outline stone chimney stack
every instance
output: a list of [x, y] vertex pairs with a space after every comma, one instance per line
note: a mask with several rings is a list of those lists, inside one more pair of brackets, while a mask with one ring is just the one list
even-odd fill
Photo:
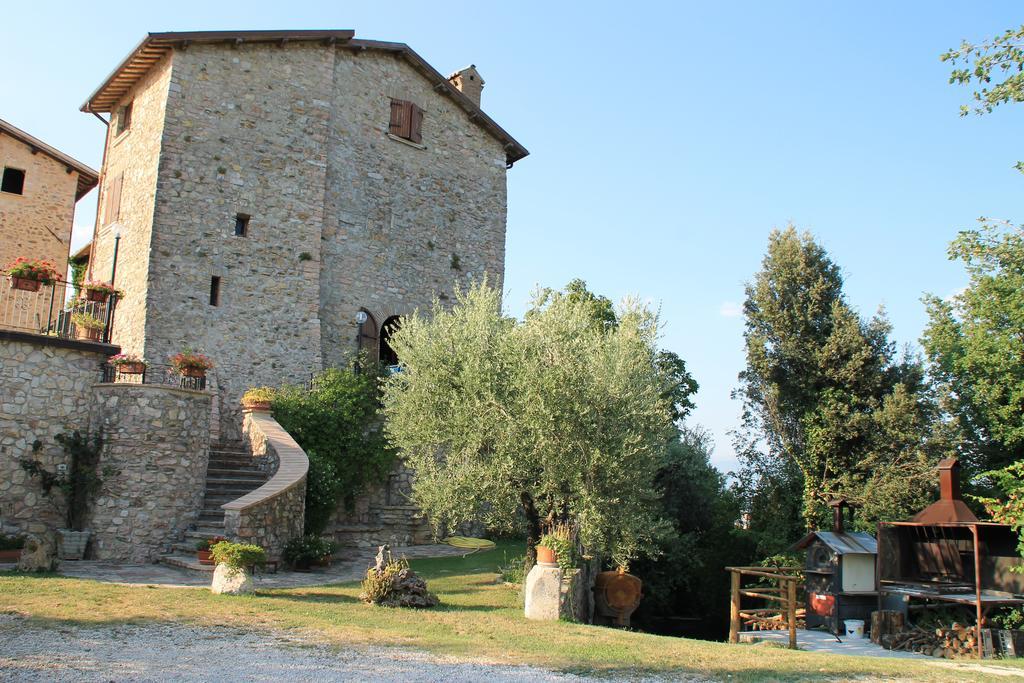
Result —
[[479, 107], [481, 103], [481, 96], [484, 85], [484, 81], [473, 64], [456, 72], [449, 76], [449, 80], [454, 86], [474, 103]]

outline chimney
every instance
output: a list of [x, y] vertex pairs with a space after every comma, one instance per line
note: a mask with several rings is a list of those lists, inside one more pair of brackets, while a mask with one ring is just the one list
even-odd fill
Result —
[[960, 475], [961, 466], [956, 458], [950, 458], [942, 461], [938, 464], [940, 489], [940, 499], [914, 517], [912, 521], [920, 523], [969, 523], [978, 522], [977, 518], [966, 505], [961, 498]]
[[481, 103], [481, 96], [484, 85], [484, 81], [473, 64], [450, 75], [448, 79], [462, 94], [469, 98], [473, 103], [479, 107]]
[[833, 509], [833, 526], [832, 531], [838, 534], [845, 534], [844, 521], [844, 510], [852, 508], [844, 497], [831, 501], [830, 505]]

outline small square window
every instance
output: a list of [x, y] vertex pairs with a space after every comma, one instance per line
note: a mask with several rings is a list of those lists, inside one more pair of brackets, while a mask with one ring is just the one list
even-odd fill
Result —
[[119, 108], [117, 115], [117, 120], [116, 135], [120, 135], [130, 128], [131, 122], [133, 103], [129, 101], [129, 103]]
[[221, 278], [218, 276], [212, 276], [210, 283], [210, 295], [209, 304], [212, 306], [219, 306], [220, 294], [220, 282]]
[[247, 236], [250, 217], [250, 215], [240, 213], [236, 215], [234, 234], [237, 236]]
[[0, 183], [0, 191], [7, 193], [22, 195], [24, 191], [25, 171], [18, 169], [5, 167], [3, 171], [2, 180]]

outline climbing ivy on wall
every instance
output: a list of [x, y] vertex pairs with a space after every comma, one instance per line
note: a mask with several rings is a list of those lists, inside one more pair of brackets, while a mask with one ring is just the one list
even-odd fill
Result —
[[275, 397], [272, 404], [274, 417], [307, 453], [311, 462], [308, 475], [305, 525], [307, 534], [322, 534], [339, 504], [351, 505], [355, 497], [369, 485], [384, 481], [396, 460], [395, 452], [388, 446], [383, 434], [379, 406], [379, 376], [371, 372], [356, 373], [350, 370], [330, 369], [314, 379], [310, 387], [284, 387]]

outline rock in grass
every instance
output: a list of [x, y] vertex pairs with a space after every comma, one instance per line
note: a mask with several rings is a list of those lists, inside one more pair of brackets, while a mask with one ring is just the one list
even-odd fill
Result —
[[55, 570], [58, 564], [57, 555], [57, 541], [55, 535], [51, 532], [40, 534], [28, 534], [25, 539], [25, 543], [17, 567], [19, 571], [28, 572], [46, 572]]
[[248, 571], [238, 568], [233, 568], [224, 563], [219, 563], [215, 570], [210, 590], [215, 594], [229, 594], [233, 595], [254, 593], [255, 589], [252, 579]]

